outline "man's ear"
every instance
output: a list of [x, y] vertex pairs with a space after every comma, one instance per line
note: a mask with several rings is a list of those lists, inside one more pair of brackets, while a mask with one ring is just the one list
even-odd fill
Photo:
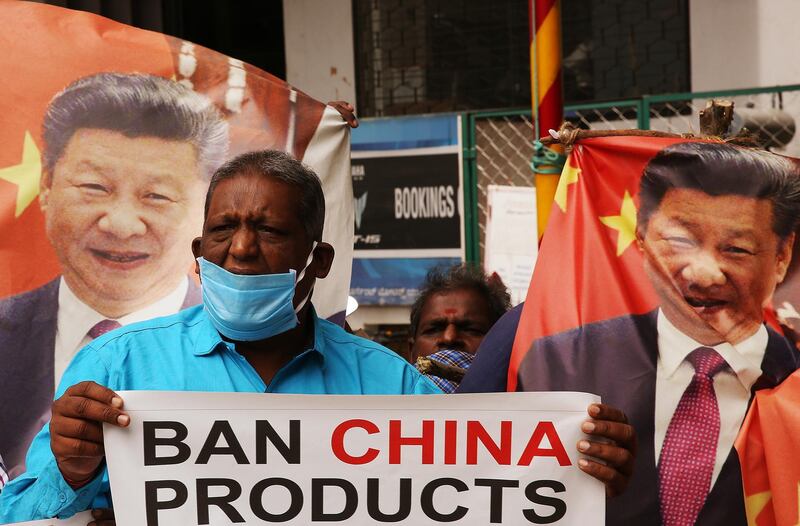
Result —
[[200, 273], [199, 264], [196, 259], [202, 256], [202, 237], [195, 237], [192, 241], [191, 247], [195, 260], [195, 272], [199, 277]]
[[791, 262], [794, 243], [795, 241], [795, 234], [794, 232], [785, 239], [779, 242], [777, 257], [776, 261], [777, 267], [776, 269], [777, 273], [777, 283], [781, 283], [785, 277]]
[[49, 193], [51, 188], [52, 174], [46, 170], [42, 172], [42, 176], [40, 182], [39, 194], [38, 197], [40, 209], [45, 214], [48, 206]]
[[328, 275], [330, 271], [334, 257], [335, 251], [333, 247], [329, 243], [323, 242], [319, 242], [315, 248], [313, 260], [315, 264], [315, 278], [322, 279]]
[[644, 251], [644, 241], [645, 233], [641, 226], [637, 226], [635, 230], [635, 238], [637, 247], [641, 253]]

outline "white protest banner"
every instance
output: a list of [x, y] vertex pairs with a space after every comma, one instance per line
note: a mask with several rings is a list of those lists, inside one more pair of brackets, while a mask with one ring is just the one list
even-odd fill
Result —
[[33, 521], [18, 523], [13, 523], [13, 526], [87, 526], [88, 523], [94, 520], [89, 510], [85, 512], [79, 513], [67, 519], [60, 520], [58, 519], [50, 519]]
[[443, 396], [341, 396], [121, 391], [131, 422], [129, 428], [104, 427], [104, 439], [117, 525], [121, 526], [262, 524], [266, 522], [293, 525], [344, 523], [353, 525], [390, 523], [402, 525], [469, 524], [579, 524], [587, 526], [604, 524], [605, 496], [604, 485], [578, 470], [576, 444], [583, 436], [579, 429], [588, 405], [599, 398], [584, 393], [513, 393]]

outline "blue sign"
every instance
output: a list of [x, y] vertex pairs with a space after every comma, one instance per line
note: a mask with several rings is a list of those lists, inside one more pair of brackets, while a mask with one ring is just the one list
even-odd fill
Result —
[[376, 259], [358, 258], [353, 260], [353, 268], [351, 281], [350, 294], [362, 305], [411, 305], [418, 295], [419, 289], [429, 269], [438, 266], [452, 266], [462, 262], [462, 258], [398, 258]]
[[353, 131], [351, 139], [355, 219], [354, 257], [350, 293], [361, 305], [411, 305], [428, 271], [435, 266], [451, 266], [463, 262], [463, 223], [461, 151], [458, 115], [438, 115], [383, 119], [366, 119]]

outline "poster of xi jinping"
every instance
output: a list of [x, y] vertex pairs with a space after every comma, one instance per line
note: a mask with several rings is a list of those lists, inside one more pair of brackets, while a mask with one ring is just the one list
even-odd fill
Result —
[[190, 243], [201, 232], [205, 194], [210, 176], [223, 162], [242, 152], [271, 148], [286, 151], [314, 169], [322, 181], [327, 203], [323, 239], [335, 246], [336, 256], [332, 272], [314, 289], [314, 303], [320, 316], [329, 317], [344, 309], [350, 277], [353, 223], [347, 126], [338, 113], [258, 68], [192, 43], [120, 24], [96, 15], [28, 2], [1, 2], [0, 7], [0, 71], [4, 72], [0, 90], [0, 323], [0, 423], [0, 453], [12, 478], [24, 470], [24, 454], [32, 437], [48, 419], [55, 386], [74, 353], [93, 338], [114, 327], [172, 313], [201, 301]]
[[[553, 209], [516, 334], [508, 375], [508, 389], [529, 391], [570, 390], [594, 393], [625, 412], [639, 435], [636, 465], [626, 493], [608, 502], [607, 524], [745, 524], [746, 505], [742, 485], [742, 470], [734, 445], [754, 393], [780, 384], [798, 367], [798, 353], [775, 326], [765, 322], [775, 288], [784, 280], [790, 264], [800, 208], [800, 172], [796, 160], [761, 150], [712, 141], [629, 136], [584, 139], [576, 142], [562, 174]], [[791, 489], [797, 495], [797, 479]]]

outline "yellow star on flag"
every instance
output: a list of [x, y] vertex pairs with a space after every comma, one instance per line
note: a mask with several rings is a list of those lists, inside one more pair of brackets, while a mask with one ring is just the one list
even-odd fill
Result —
[[636, 208], [633, 200], [627, 190], [624, 194], [620, 210], [620, 214], [616, 216], [604, 216], [599, 218], [602, 223], [610, 228], [618, 231], [616, 256], [621, 256], [635, 239], [636, 223]]
[[15, 217], [19, 217], [24, 211], [36, 198], [39, 192], [41, 173], [41, 158], [40, 153], [30, 133], [26, 130], [23, 144], [22, 161], [18, 164], [0, 169], [0, 179], [7, 181], [17, 186], [17, 191]]
[[771, 491], [766, 491], [764, 492], [756, 493], [745, 498], [746, 515], [748, 526], [756, 526], [757, 524], [756, 520], [758, 516], [767, 505], [771, 498]]
[[572, 166], [568, 161], [565, 165], [559, 180], [554, 199], [555, 202], [563, 212], [566, 212], [567, 193], [569, 185], [576, 183], [581, 172], [580, 168]]

